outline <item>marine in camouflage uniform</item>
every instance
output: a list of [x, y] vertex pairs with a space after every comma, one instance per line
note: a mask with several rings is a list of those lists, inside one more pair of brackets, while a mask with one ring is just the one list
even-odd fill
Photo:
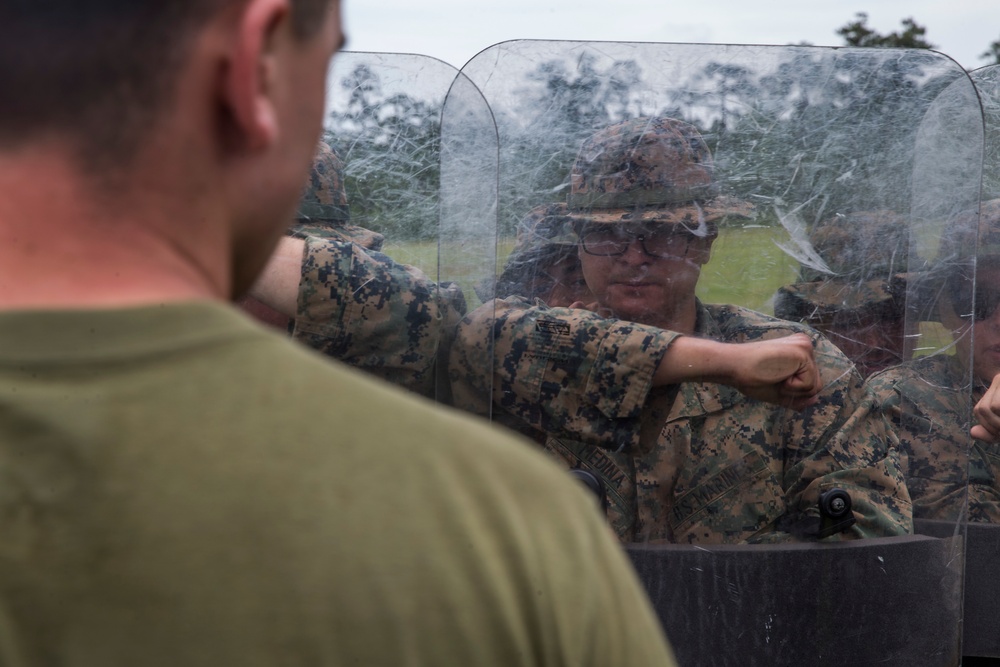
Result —
[[908, 266], [908, 225], [906, 219], [892, 211], [880, 210], [837, 214], [825, 219], [810, 229], [804, 248], [791, 246], [785, 249], [803, 263], [799, 282], [781, 287], [774, 297], [774, 314], [779, 318], [808, 324], [830, 338], [857, 366], [862, 375], [866, 376], [902, 362], [906, 356], [906, 295], [908, 279], [914, 277]]
[[384, 239], [383, 235], [350, 223], [342, 161], [329, 146], [321, 142], [310, 176], [310, 181], [300, 201], [297, 220], [288, 234], [304, 241], [294, 318], [285, 317], [292, 338], [329, 356], [422, 395], [446, 400], [449, 389], [443, 365], [438, 366], [438, 358], [446, 359], [449, 338], [466, 309], [463, 292], [453, 284], [438, 285], [417, 268], [396, 262], [380, 252]]
[[[989, 329], [996, 327], [1000, 270], [1000, 200], [992, 200], [981, 204], [981, 217], [973, 213], [960, 216], [942, 243], [940, 266], [945, 276], [939, 309], [942, 322], [955, 332], [957, 354], [943, 353], [913, 360], [870, 377], [868, 384], [880, 407], [891, 420], [897, 433], [915, 517], [949, 521], [1000, 522], [1000, 443], [972, 439], [970, 430], [975, 422], [972, 406], [979, 402], [997, 372], [988, 347], [996, 344]], [[974, 357], [981, 351], [976, 344], [985, 345], [986, 359]], [[974, 305], [972, 273], [976, 274]], [[975, 264], [970, 260], [979, 248]], [[970, 344], [970, 333], [976, 338]]]
[[[884, 420], [872, 412], [873, 404], [852, 364], [831, 343], [809, 328], [733, 306], [708, 306], [695, 301], [693, 330], [682, 333], [728, 342], [749, 342], [804, 332], [812, 336], [825, 388], [816, 404], [800, 413], [747, 398], [732, 388], [709, 382], [685, 382], [659, 388], [653, 386], [654, 371], [680, 333], [647, 324], [602, 317], [583, 309], [551, 308], [514, 297], [487, 304], [461, 321], [449, 368], [456, 405], [494, 418], [536, 439], [566, 466], [594, 472], [605, 484], [610, 522], [621, 540], [629, 542], [766, 543], [814, 537], [820, 492], [837, 487], [850, 492], [856, 524], [828, 540], [901, 535], [912, 531], [910, 502]], [[568, 210], [582, 231], [589, 224], [651, 223], [680, 225], [690, 233], [714, 238], [716, 221], [725, 215], [745, 213], [747, 207], [715, 196], [710, 153], [695, 129], [671, 118], [629, 120], [597, 134], [582, 147], [575, 168]], [[646, 253], [651, 239], [637, 238]], [[491, 370], [484, 372], [483, 359], [492, 359]], [[611, 195], [602, 207], [600, 193]]]
[[954, 355], [939, 354], [914, 360], [872, 376], [869, 385], [880, 407], [891, 419], [898, 435], [904, 473], [913, 504], [914, 517], [948, 521], [1000, 522], [1000, 444], [974, 440], [969, 433], [973, 423], [972, 406], [983, 397], [985, 386], [979, 381], [970, 387], [968, 365]]
[[357, 244], [307, 236], [292, 337], [313, 348], [383, 379], [426, 396], [446, 399], [447, 385], [442, 364], [440, 383], [436, 373], [438, 358], [446, 359], [449, 337], [466, 310], [463, 293], [454, 284], [438, 285], [416, 268], [398, 263], [381, 253], [365, 250]]

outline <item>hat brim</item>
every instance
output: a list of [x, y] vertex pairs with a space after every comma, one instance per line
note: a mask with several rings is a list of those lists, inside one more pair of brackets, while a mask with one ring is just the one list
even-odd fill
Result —
[[808, 312], [816, 313], [821, 312], [833, 313], [845, 311], [860, 311], [889, 305], [900, 296], [884, 280], [877, 280], [857, 282], [847, 282], [834, 280], [790, 284], [779, 288], [779, 294], [784, 301], [783, 311], [788, 310], [779, 317], [793, 315], [797, 318]]
[[702, 202], [694, 202], [677, 205], [655, 207], [617, 208], [568, 209], [565, 214], [575, 223], [618, 224], [630, 223], [675, 224], [684, 225], [693, 229], [697, 228], [701, 222], [709, 223], [728, 218], [748, 219], [752, 217], [754, 209], [752, 204], [734, 198], [720, 197]]
[[289, 235], [301, 238], [308, 236], [354, 243], [371, 251], [381, 251], [385, 240], [384, 235], [356, 225], [335, 223], [324, 224], [312, 222], [294, 224], [287, 233]]

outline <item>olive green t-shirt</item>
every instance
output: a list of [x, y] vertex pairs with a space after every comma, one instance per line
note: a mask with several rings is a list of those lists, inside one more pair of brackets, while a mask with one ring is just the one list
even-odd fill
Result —
[[630, 567], [585, 492], [538, 453], [502, 432], [367, 378], [252, 323], [229, 306], [207, 302], [119, 310], [0, 313], [0, 664], [11, 667], [209, 666], [370, 665], [672, 665], [656, 619]]

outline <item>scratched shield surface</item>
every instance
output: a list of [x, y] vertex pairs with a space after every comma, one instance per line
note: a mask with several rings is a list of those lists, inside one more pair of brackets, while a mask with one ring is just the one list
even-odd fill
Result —
[[[442, 208], [457, 227], [466, 208], [496, 217], [495, 256], [481, 263], [492, 269], [457, 331], [448, 359], [453, 404], [523, 433], [596, 494], [611, 527], [630, 551], [685, 664], [833, 664], [839, 660], [953, 665], [960, 654], [962, 539], [964, 520], [986, 521], [995, 482], [991, 450], [971, 439], [972, 408], [997, 345], [976, 346], [999, 302], [985, 284], [992, 277], [983, 256], [991, 230], [979, 213], [997, 193], [985, 192], [983, 109], [971, 78], [945, 55], [915, 50], [521, 40], [494, 45], [466, 64], [454, 106], [455, 128], [465, 128], [469, 99], [481, 95], [495, 124], [495, 136], [462, 136], [470, 150], [442, 151]], [[759, 343], [795, 333], [811, 337], [824, 386], [815, 405], [799, 411], [757, 400], [707, 376], [658, 387], [656, 374], [678, 334], [737, 344]], [[905, 616], [895, 611], [897, 595], [912, 595], [919, 612]], [[705, 652], [705, 633], [734, 650]], [[982, 513], [969, 513], [975, 493], [982, 496]], [[927, 537], [928, 525], [955, 538]]]
[[[450, 65], [432, 57], [410, 54], [346, 52], [336, 55], [329, 69], [327, 106], [322, 140], [340, 160], [313, 174], [305, 198], [317, 214], [336, 203], [337, 221], [309, 225], [306, 231], [320, 239], [311, 240], [299, 295], [299, 314], [293, 336], [311, 347], [396, 385], [448, 403], [447, 350], [452, 331], [476, 298], [475, 288], [495, 273], [497, 143], [494, 122], [483, 97]], [[442, 151], [460, 142], [466, 195], [470, 199], [457, 214], [442, 204], [443, 183], [449, 181], [446, 170], [456, 168], [454, 160], [442, 161]], [[445, 99], [450, 96], [451, 114], [443, 115]]]

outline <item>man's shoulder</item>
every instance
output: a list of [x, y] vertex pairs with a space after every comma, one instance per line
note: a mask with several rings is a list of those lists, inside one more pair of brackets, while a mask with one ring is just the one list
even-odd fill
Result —
[[715, 304], [704, 304], [704, 309], [721, 336], [728, 342], [741, 342], [787, 336], [796, 333], [804, 333], [813, 337], [819, 335], [816, 330], [804, 324], [784, 320], [737, 305]]
[[938, 354], [917, 358], [883, 370], [871, 376], [867, 382], [872, 391], [877, 395], [882, 396], [892, 393], [898, 393], [919, 402], [921, 396], [930, 399], [943, 393], [949, 393], [961, 390], [968, 385], [968, 379], [963, 377], [962, 367], [957, 358], [950, 355]]
[[357, 243], [338, 238], [306, 236], [303, 264], [304, 276], [316, 278], [321, 282], [335, 278], [344, 279], [348, 277], [361, 278], [364, 286], [370, 289], [375, 287], [385, 290], [415, 289], [429, 292], [436, 286], [424, 272], [413, 266], [397, 262], [387, 255]]

